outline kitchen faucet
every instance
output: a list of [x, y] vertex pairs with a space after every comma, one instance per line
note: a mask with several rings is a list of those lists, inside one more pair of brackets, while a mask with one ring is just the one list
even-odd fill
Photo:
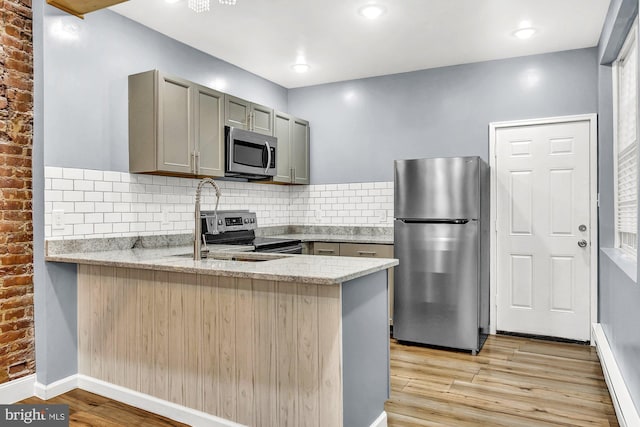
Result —
[[218, 186], [212, 178], [204, 178], [199, 183], [196, 190], [195, 199], [195, 216], [194, 239], [194, 260], [201, 260], [202, 257], [201, 250], [202, 241], [204, 238], [202, 234], [202, 227], [200, 205], [202, 187], [208, 183], [214, 187], [216, 194], [216, 203], [214, 211], [214, 225], [212, 234], [218, 234], [218, 224], [217, 211], [221, 192]]

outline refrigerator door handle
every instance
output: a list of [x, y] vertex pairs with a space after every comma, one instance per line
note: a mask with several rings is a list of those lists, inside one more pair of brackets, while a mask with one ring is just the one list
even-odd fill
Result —
[[463, 225], [476, 220], [466, 219], [398, 219], [398, 220], [408, 224], [412, 223], [441, 224], [454, 224]]

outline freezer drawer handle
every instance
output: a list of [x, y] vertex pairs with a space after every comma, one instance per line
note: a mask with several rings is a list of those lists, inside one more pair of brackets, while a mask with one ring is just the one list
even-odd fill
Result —
[[321, 253], [335, 253], [335, 250], [329, 249], [318, 249], [318, 252]]

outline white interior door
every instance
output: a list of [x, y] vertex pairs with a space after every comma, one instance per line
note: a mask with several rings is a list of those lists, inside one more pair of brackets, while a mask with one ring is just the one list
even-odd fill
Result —
[[496, 222], [497, 330], [557, 337], [586, 341], [590, 339], [591, 287], [591, 241], [590, 172], [590, 120], [495, 128]]

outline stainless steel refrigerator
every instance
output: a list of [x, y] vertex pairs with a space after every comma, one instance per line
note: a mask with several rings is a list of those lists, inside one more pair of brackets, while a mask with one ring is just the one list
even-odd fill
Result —
[[489, 332], [489, 167], [480, 157], [458, 157], [454, 158], [432, 158], [395, 161], [394, 170], [394, 252], [400, 263], [395, 269], [393, 331], [394, 338], [403, 341], [467, 350], [475, 354], [480, 350]]

